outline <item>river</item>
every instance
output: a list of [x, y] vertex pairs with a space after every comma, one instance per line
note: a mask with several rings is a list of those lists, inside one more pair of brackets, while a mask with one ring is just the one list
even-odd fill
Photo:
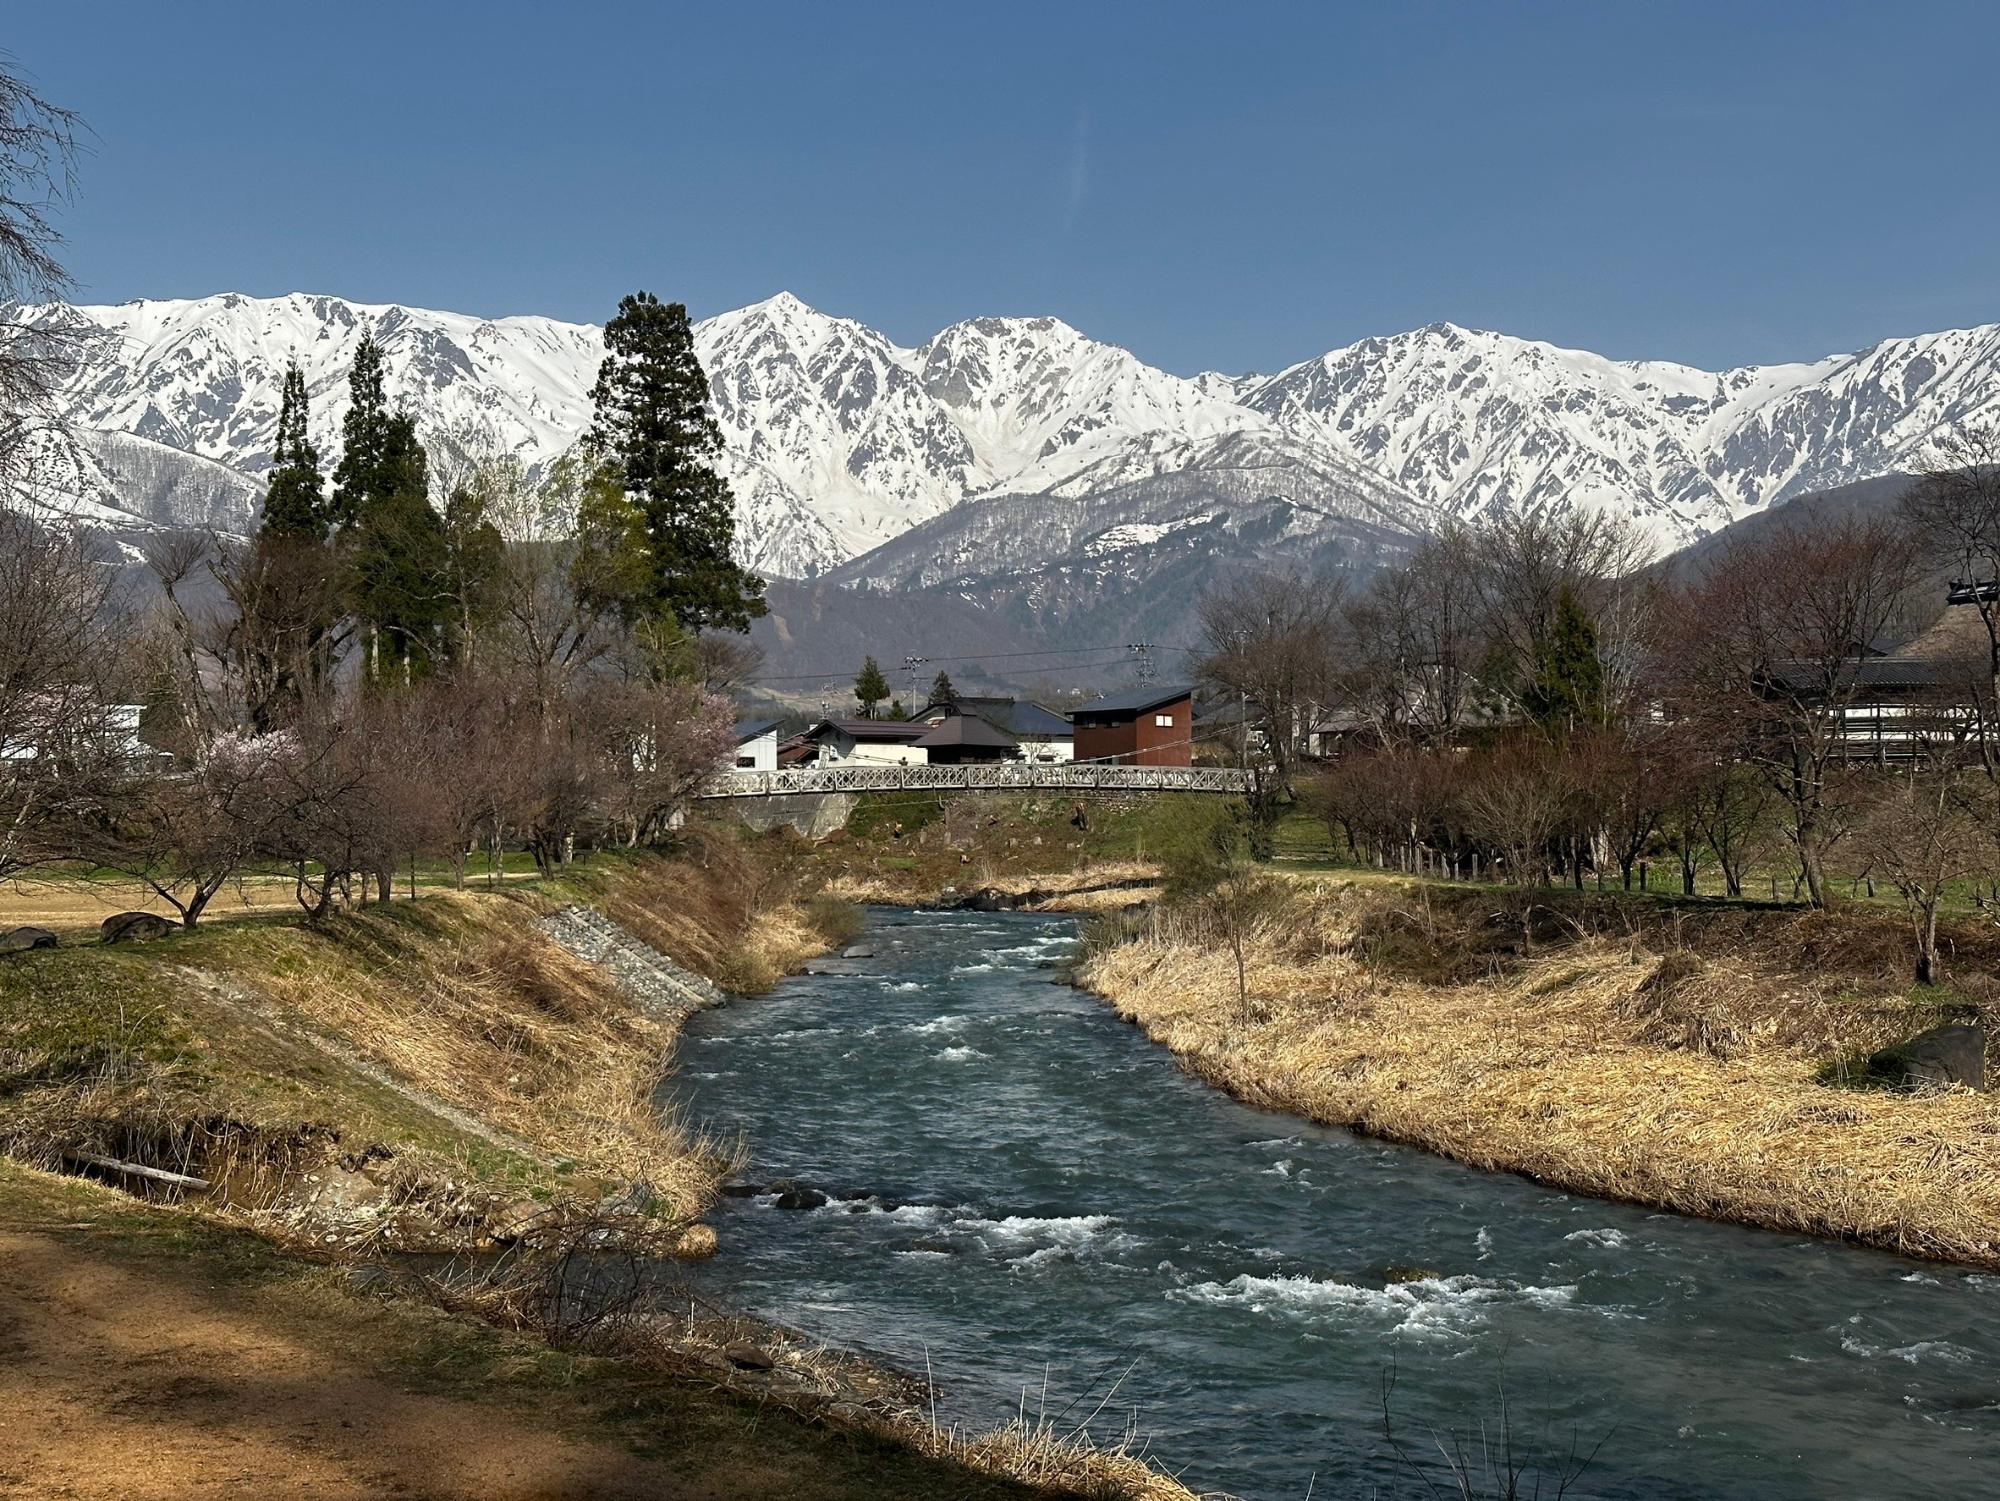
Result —
[[[761, 1314], [937, 1377], [942, 1414], [984, 1428], [1027, 1405], [1083, 1417], [1109, 1395], [1095, 1429], [1115, 1435], [1134, 1410], [1155, 1459], [1191, 1484], [1261, 1500], [1430, 1494], [1408, 1455], [1436, 1469], [1435, 1439], [1499, 1432], [1503, 1402], [1517, 1449], [1541, 1456], [1597, 1451], [1570, 1495], [1602, 1497], [1966, 1496], [2000, 1494], [2000, 1277], [1584, 1198], [1244, 1106], [1195, 1081], [1095, 998], [1051, 981], [1075, 942], [1075, 922], [1057, 917], [875, 910], [855, 974], [793, 978], [770, 995], [700, 1014], [688, 1028], [667, 1093], [688, 1119], [745, 1139], [753, 1183], [789, 1178], [850, 1197], [813, 1210], [779, 1209], [770, 1193], [724, 1201], [707, 1285]], [[1400, 1445], [1383, 1440], [1384, 1385]]]

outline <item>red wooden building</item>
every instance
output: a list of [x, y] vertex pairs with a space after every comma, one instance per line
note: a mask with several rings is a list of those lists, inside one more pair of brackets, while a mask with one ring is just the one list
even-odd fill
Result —
[[1081, 705], [1072, 714], [1075, 761], [1158, 766], [1186, 766], [1191, 764], [1192, 734], [1191, 688], [1185, 685], [1142, 684]]

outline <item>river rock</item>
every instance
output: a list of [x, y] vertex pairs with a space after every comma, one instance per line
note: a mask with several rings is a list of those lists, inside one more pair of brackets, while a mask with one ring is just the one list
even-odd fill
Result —
[[870, 959], [875, 957], [875, 950], [872, 946], [864, 944], [856, 944], [844, 949], [841, 958], [849, 960]]
[[723, 1184], [719, 1191], [722, 1196], [734, 1198], [753, 1198], [766, 1191], [761, 1184], [735, 1182]]
[[818, 1190], [809, 1188], [796, 1188], [780, 1193], [775, 1202], [775, 1207], [782, 1210], [799, 1211], [820, 1208], [828, 1202], [826, 1194]]
[[1985, 1052], [1986, 1038], [1984, 1023], [1977, 1019], [1936, 1026], [1896, 1046], [1879, 1051], [1869, 1058], [1869, 1076], [1896, 1087], [1908, 1089], [1958, 1085], [1981, 1091], [1986, 1088]]
[[731, 1365], [741, 1370], [769, 1371], [775, 1369], [775, 1361], [769, 1353], [754, 1345], [739, 1342], [727, 1345], [722, 1353]]
[[136, 911], [129, 911], [106, 918], [99, 926], [103, 942], [112, 944], [126, 942], [151, 941], [167, 937], [175, 931], [177, 924], [156, 914]]
[[0, 954], [55, 948], [58, 942], [56, 935], [48, 930], [33, 926], [20, 926], [0, 936]]

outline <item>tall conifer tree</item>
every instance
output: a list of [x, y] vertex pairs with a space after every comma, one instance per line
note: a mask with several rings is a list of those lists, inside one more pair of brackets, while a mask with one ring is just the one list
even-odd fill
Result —
[[709, 406], [709, 386], [695, 351], [685, 307], [642, 292], [624, 298], [604, 334], [607, 351], [593, 393], [595, 415], [587, 442], [619, 469], [625, 489], [643, 524], [647, 568], [643, 596], [631, 602], [637, 614], [670, 615], [683, 627], [747, 631], [751, 619], [764, 614], [763, 581], [740, 567], [733, 558], [734, 504], [730, 488], [714, 467], [723, 453], [723, 438]]
[[342, 454], [333, 476], [335, 487], [329, 512], [330, 528], [337, 530], [354, 524], [371, 502], [385, 493], [384, 465], [390, 438], [391, 414], [387, 404], [382, 352], [371, 334], [364, 334], [349, 373], [349, 407], [342, 420]]
[[370, 671], [381, 677], [421, 675], [442, 656], [456, 609], [451, 576], [451, 550], [444, 523], [429, 501], [427, 457], [418, 439], [415, 421], [407, 412], [389, 416], [372, 479], [376, 492], [362, 496], [359, 513], [351, 527], [354, 612], [371, 628]]
[[278, 428], [260, 528], [265, 534], [315, 542], [325, 540], [329, 526], [318, 454], [308, 435], [309, 405], [302, 373], [295, 359], [289, 364], [285, 375]]

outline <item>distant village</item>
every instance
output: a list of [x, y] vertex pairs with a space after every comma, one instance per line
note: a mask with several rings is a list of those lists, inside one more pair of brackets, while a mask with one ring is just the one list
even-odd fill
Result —
[[913, 712], [895, 718], [878, 713], [844, 717], [822, 716], [787, 734], [787, 717], [753, 714], [736, 722], [733, 768], [746, 771], [772, 771], [799, 767], [1089, 763], [1165, 767], [1188, 767], [1234, 716], [1196, 716], [1193, 687], [1183, 683], [1142, 683], [1103, 695], [1066, 710], [1014, 696], [961, 694], [941, 678], [929, 699]]

